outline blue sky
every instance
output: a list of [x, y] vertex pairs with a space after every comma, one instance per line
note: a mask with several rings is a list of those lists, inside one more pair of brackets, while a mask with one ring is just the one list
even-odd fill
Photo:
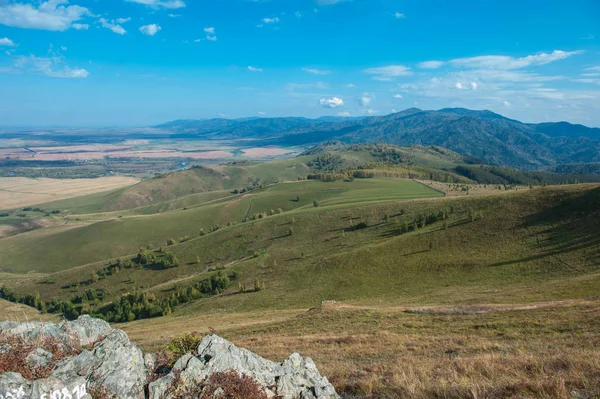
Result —
[[600, 127], [600, 2], [596, 0], [233, 0], [0, 0], [0, 126], [143, 126], [181, 118], [263, 116], [382, 115], [412, 107], [427, 109], [458, 107], [490, 110], [528, 122], [565, 120]]

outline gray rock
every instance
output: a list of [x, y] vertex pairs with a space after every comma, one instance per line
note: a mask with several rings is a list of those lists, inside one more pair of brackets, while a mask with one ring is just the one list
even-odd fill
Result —
[[58, 324], [42, 322], [26, 322], [22, 323], [8, 322], [0, 322], [0, 334], [19, 337], [31, 341], [48, 338], [61, 342], [66, 345], [71, 346], [82, 346], [89, 345], [101, 339], [109, 333], [112, 329], [108, 323], [102, 320], [92, 318], [85, 314], [74, 321], [65, 321]]
[[21, 374], [12, 372], [8, 372], [0, 375], [0, 395], [7, 399], [22, 399], [31, 397], [31, 385]]
[[60, 362], [50, 376], [65, 381], [70, 381], [80, 376], [95, 385], [101, 386], [114, 396], [121, 399], [133, 399], [144, 398], [144, 388], [147, 378], [147, 374], [142, 351], [131, 342], [122, 330], [113, 330], [102, 342], [95, 345], [91, 351], [85, 350], [75, 357]]
[[197, 357], [187, 354], [181, 357], [170, 374], [150, 384], [149, 387], [150, 399], [168, 398], [167, 390], [175, 378], [175, 373], [179, 373], [183, 383], [189, 386], [200, 385], [211, 375], [220, 372], [234, 370], [254, 378], [263, 388], [266, 394], [270, 397], [278, 395], [286, 399], [339, 399], [334, 388], [325, 377], [321, 376], [312, 360], [295, 354], [282, 363], [276, 363], [256, 355], [248, 350], [238, 348], [230, 342], [215, 335], [205, 337], [196, 348]]
[[12, 346], [8, 344], [0, 344], [0, 355], [10, 353], [12, 350]]
[[49, 366], [48, 365], [52, 362], [53, 358], [53, 354], [52, 353], [41, 348], [36, 348], [28, 354], [25, 360], [27, 365], [32, 369]]

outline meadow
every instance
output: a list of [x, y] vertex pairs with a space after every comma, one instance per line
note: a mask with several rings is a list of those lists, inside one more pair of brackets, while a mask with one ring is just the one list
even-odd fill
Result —
[[[135, 313], [121, 315], [116, 324], [146, 350], [162, 350], [169, 338], [190, 331], [200, 335], [215, 332], [266, 357], [279, 360], [295, 351], [311, 356], [345, 398], [600, 398], [600, 249], [600, 184], [557, 185], [478, 184], [463, 176], [452, 182], [385, 177], [391, 170], [448, 178], [459, 161], [457, 154], [421, 149], [414, 151], [410, 164], [376, 163], [378, 155], [370, 151], [348, 151], [315, 158], [315, 154], [266, 162], [239, 162], [177, 171], [129, 187], [42, 204], [43, 209], [59, 209], [54, 225], [0, 239], [0, 285], [22, 294], [37, 292], [45, 303], [73, 301], [77, 310], [114, 318], [115, 303], [134, 294], [170, 303], [163, 317], [137, 319]], [[53, 317], [28, 308], [22, 317], [22, 304], [0, 302], [0, 318], [31, 319]], [[166, 253], [178, 260], [175, 268], [138, 262], [138, 252], [164, 259]], [[226, 288], [197, 292], [201, 283], [227, 274], [232, 279]], [[355, 170], [362, 176], [365, 170], [378, 172], [367, 178], [353, 178]], [[101, 298], [86, 299], [90, 290], [103, 293]], [[326, 171], [319, 179], [306, 180], [306, 176]]]

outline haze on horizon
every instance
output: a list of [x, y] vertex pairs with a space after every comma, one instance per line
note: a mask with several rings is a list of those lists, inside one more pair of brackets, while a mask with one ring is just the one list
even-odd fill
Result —
[[403, 2], [388, 0], [284, 0], [262, 1], [227, 0], [206, 4], [182, 0], [116, 0], [102, 3], [92, 0], [9, 0], [0, 3], [0, 126], [149, 126], [176, 119], [299, 116], [307, 117], [384, 115], [409, 108], [434, 109], [457, 107], [488, 110], [525, 122], [565, 121], [600, 127], [600, 52], [599, 37], [600, 3], [590, 0], [572, 2], [532, 0], [528, 2], [464, 0], [458, 5], [442, 0]]

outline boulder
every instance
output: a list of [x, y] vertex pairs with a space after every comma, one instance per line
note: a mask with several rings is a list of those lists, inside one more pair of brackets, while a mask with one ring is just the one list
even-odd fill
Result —
[[216, 335], [211, 335], [204, 338], [196, 349], [195, 355], [189, 354], [182, 356], [176, 363], [171, 373], [164, 377], [149, 384], [150, 399], [169, 398], [168, 389], [178, 376], [186, 386], [197, 386], [201, 384], [212, 374], [233, 370], [254, 378], [263, 388], [268, 397], [279, 396], [285, 399], [338, 399], [339, 397], [326, 377], [320, 375], [313, 361], [309, 358], [303, 358], [295, 353], [282, 363], [277, 363], [263, 358], [245, 349], [238, 348], [230, 342]]
[[46, 338], [58, 341], [68, 346], [86, 346], [98, 341], [108, 334], [112, 329], [106, 321], [92, 318], [85, 314], [74, 321], [64, 321], [58, 324], [46, 322], [26, 322], [22, 323], [10, 322], [0, 322], [0, 333], [10, 337], [18, 337], [29, 341], [33, 341]]

